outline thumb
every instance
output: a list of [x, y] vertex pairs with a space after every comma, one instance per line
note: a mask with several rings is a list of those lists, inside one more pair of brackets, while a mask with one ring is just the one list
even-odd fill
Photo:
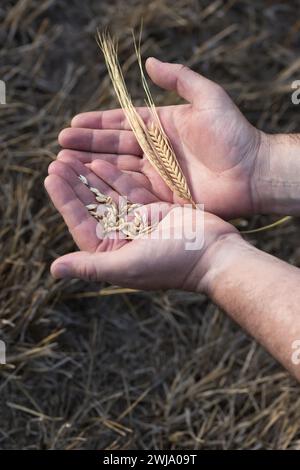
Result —
[[70, 253], [59, 258], [52, 263], [51, 268], [51, 273], [55, 279], [68, 278], [77, 278], [92, 281], [107, 281], [113, 283], [117, 283], [124, 274], [124, 268], [126, 271], [126, 265], [125, 267], [117, 254], [119, 251], [92, 253], [81, 251], [78, 252]]
[[206, 95], [215, 91], [218, 85], [195, 72], [183, 65], [179, 64], [162, 62], [152, 57], [147, 59], [146, 64], [146, 69], [152, 81], [157, 85], [165, 89], [175, 91], [183, 98], [191, 103], [201, 95]]

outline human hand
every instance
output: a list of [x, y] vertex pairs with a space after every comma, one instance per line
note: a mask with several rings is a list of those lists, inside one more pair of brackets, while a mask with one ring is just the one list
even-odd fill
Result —
[[[63, 217], [74, 239], [81, 251], [63, 256], [55, 261], [50, 269], [55, 278], [75, 277], [88, 280], [105, 281], [122, 286], [140, 288], [145, 290], [175, 288], [205, 292], [208, 288], [206, 279], [212, 268], [210, 261], [215, 254], [215, 247], [221, 246], [224, 241], [229, 238], [240, 237], [234, 227], [213, 215], [190, 208], [178, 206], [168, 203], [148, 203], [151, 193], [141, 185], [134, 183], [139, 193], [140, 203], [144, 204], [150, 214], [150, 209], [161, 209], [161, 220], [149, 238], [140, 238], [130, 241], [118, 238], [98, 239], [96, 228], [97, 222], [89, 213], [85, 206], [95, 201], [93, 195], [78, 177], [82, 173], [93, 186], [117, 201], [122, 187], [122, 196], [128, 196], [131, 186], [125, 187], [121, 177], [116, 182], [114, 190], [108, 186], [104, 180], [95, 174], [77, 158], [68, 163], [57, 160], [49, 166], [49, 175], [45, 181], [45, 186], [55, 206]], [[188, 250], [186, 234], [190, 237], [191, 233], [203, 236], [203, 243], [195, 250]], [[183, 235], [178, 239], [171, 235], [174, 231]]]
[[[226, 219], [255, 212], [255, 202], [252, 192], [252, 176], [255, 164], [260, 148], [261, 133], [246, 120], [224, 90], [220, 86], [185, 67], [177, 64], [164, 63], [152, 58], [147, 60], [146, 67], [150, 78], [162, 88], [175, 91], [190, 103], [185, 105], [169, 106], [158, 108], [159, 115], [166, 132], [169, 137], [181, 166], [189, 184], [195, 202], [204, 204], [206, 210]], [[74, 158], [91, 165], [91, 169], [102, 176], [111, 187], [115, 187], [116, 180], [122, 179], [126, 186], [126, 176], [131, 175], [137, 184], [146, 188], [152, 193], [152, 201], [179, 202], [162, 180], [143, 154], [125, 118], [122, 110], [109, 110], [111, 111], [83, 113], [72, 119], [72, 127], [62, 131], [59, 137], [59, 142], [64, 149], [58, 154], [58, 159], [67, 163]], [[135, 202], [139, 197], [138, 191], [133, 184], [129, 197]], [[151, 119], [146, 108], [139, 108], [140, 113], [146, 123]]]

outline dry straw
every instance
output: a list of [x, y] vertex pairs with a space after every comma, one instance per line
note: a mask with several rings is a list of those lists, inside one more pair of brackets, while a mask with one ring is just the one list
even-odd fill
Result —
[[150, 162], [160, 175], [169, 188], [179, 197], [195, 205], [185, 177], [181, 169], [171, 144], [164, 130], [155, 107], [143, 70], [140, 51], [140, 45], [134, 39], [134, 44], [141, 74], [142, 83], [146, 96], [146, 102], [152, 121], [148, 128], [145, 123], [133, 105], [130, 95], [127, 89], [122, 71], [118, 60], [117, 47], [116, 43], [107, 32], [102, 33], [98, 32], [97, 41], [103, 53], [110, 77], [116, 94], [121, 106], [141, 148]]

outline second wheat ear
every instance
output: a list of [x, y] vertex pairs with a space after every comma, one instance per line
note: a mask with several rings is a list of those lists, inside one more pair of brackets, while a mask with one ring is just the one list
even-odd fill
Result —
[[195, 207], [196, 205], [192, 198], [186, 179], [181, 169], [171, 144], [164, 130], [155, 107], [148, 85], [143, 72], [140, 51], [135, 41], [134, 44], [141, 74], [141, 80], [146, 96], [146, 101], [152, 121], [148, 128], [145, 123], [133, 105], [130, 95], [127, 89], [121, 67], [119, 63], [116, 43], [108, 33], [98, 33], [97, 41], [103, 53], [111, 81], [118, 99], [130, 126], [141, 148], [151, 164], [155, 168], [169, 188], [179, 197], [189, 202]]

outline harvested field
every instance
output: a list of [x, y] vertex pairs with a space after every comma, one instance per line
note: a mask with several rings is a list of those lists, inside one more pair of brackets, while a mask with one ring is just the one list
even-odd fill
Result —
[[[120, 37], [119, 57], [126, 66], [126, 82], [137, 104], [141, 104], [143, 95], [134, 58], [130, 29], [144, 21], [143, 57], [153, 55], [163, 60], [184, 63], [223, 85], [252, 123], [268, 132], [300, 132], [299, 109], [291, 101], [291, 83], [300, 77], [300, 1], [258, 0], [129, 0], [125, 1], [107, 0], [2, 0], [0, 8], [0, 79], [6, 82], [7, 105], [0, 105], [1, 196], [0, 243], [0, 339], [6, 342], [8, 363], [0, 368], [0, 449], [300, 449], [300, 404], [299, 385], [261, 348], [204, 296], [179, 292], [140, 292], [112, 291], [110, 287], [76, 281], [53, 281], [49, 271], [51, 260], [75, 248], [68, 231], [47, 197], [43, 184], [48, 165], [58, 153], [57, 134], [77, 112], [111, 108], [117, 105], [102, 57], [95, 40], [96, 29], [109, 25]], [[294, 220], [271, 231], [250, 236], [253, 244], [300, 267], [299, 220]], [[177, 103], [178, 97], [151, 87], [157, 105]], [[248, 221], [248, 229], [275, 220], [265, 216], [257, 216]]]

